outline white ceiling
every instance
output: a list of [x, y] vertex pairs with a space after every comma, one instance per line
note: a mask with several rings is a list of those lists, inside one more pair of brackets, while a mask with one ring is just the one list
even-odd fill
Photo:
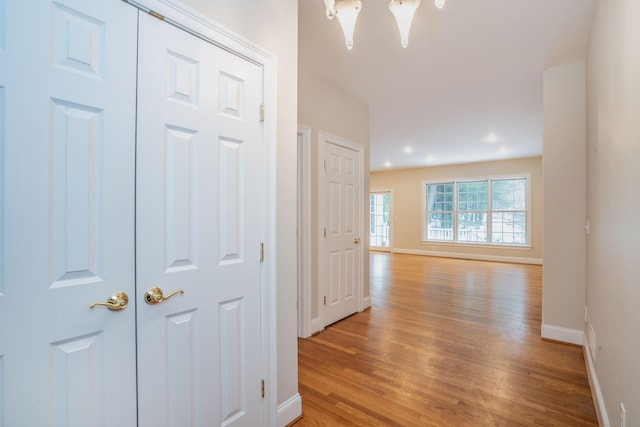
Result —
[[[388, 11], [388, 0], [365, 0], [356, 26], [353, 50], [347, 50], [338, 21], [326, 19], [323, 0], [299, 0], [299, 64], [343, 89], [370, 106], [371, 171], [385, 169], [384, 163], [389, 161], [393, 168], [451, 164], [542, 155], [542, 72], [550, 66], [585, 59], [588, 37], [597, 0], [447, 0], [443, 10], [436, 9], [432, 0], [423, 0], [414, 18], [407, 49], [402, 49], [393, 15]], [[491, 132], [498, 136], [498, 142], [484, 141]], [[405, 153], [405, 147], [411, 147], [412, 153]]]

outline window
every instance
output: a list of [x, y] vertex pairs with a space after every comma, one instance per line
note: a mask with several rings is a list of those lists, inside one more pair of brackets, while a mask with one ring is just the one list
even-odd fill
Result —
[[521, 178], [501, 178], [481, 180], [425, 183], [425, 240], [432, 241], [509, 245], [528, 245], [528, 213], [527, 178]]

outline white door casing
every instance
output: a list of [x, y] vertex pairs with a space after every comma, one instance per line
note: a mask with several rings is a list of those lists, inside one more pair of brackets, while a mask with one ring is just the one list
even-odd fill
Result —
[[36, 1], [0, 1], [0, 101], [3, 159], [0, 204], [3, 208], [0, 290], [0, 426], [136, 426], [135, 311], [133, 301], [122, 311], [111, 311], [100, 305], [90, 310], [90, 303], [105, 302], [110, 295], [121, 290], [134, 299], [134, 205], [136, 33], [137, 10], [120, 1], [40, 0]]
[[322, 274], [320, 281], [326, 300], [324, 312], [324, 326], [329, 325], [362, 309], [362, 277], [361, 270], [363, 253], [362, 232], [362, 146], [320, 131], [318, 139], [321, 143], [323, 164], [321, 169], [324, 173], [321, 190], [323, 219], [323, 246], [320, 270]]
[[311, 228], [312, 216], [311, 201], [312, 197], [311, 184], [311, 128], [305, 125], [299, 124], [297, 133], [298, 141], [298, 186], [297, 190], [298, 198], [297, 250], [298, 262], [298, 336], [302, 338], [309, 337], [313, 331], [322, 329], [317, 296], [313, 297], [311, 274], [312, 266], [312, 249]]
[[[262, 71], [259, 66], [148, 15], [140, 15], [139, 61], [139, 86], [137, 195], [136, 199], [138, 348], [139, 420], [141, 427], [165, 425], [175, 427], [205, 425], [254, 426], [261, 425], [261, 263], [260, 259], [262, 128], [260, 117]], [[153, 287], [161, 288], [165, 296], [178, 290], [185, 291], [155, 305], [145, 302], [145, 291]]]

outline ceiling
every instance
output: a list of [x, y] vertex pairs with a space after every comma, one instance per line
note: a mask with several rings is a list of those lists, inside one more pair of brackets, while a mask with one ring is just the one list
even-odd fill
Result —
[[597, 0], [447, 0], [443, 10], [436, 9], [432, 0], [423, 0], [415, 15], [407, 48], [401, 48], [399, 34], [387, 0], [365, 0], [356, 25], [353, 50], [347, 50], [338, 21], [326, 19], [323, 0], [299, 0], [299, 65], [337, 86], [370, 106], [370, 170], [454, 164], [542, 155], [542, 73], [547, 67], [584, 59]]

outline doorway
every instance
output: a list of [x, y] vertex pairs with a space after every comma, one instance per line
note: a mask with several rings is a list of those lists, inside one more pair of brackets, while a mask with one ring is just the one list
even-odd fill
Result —
[[391, 191], [382, 191], [380, 192], [370, 192], [370, 248], [374, 250], [390, 251], [391, 245]]

